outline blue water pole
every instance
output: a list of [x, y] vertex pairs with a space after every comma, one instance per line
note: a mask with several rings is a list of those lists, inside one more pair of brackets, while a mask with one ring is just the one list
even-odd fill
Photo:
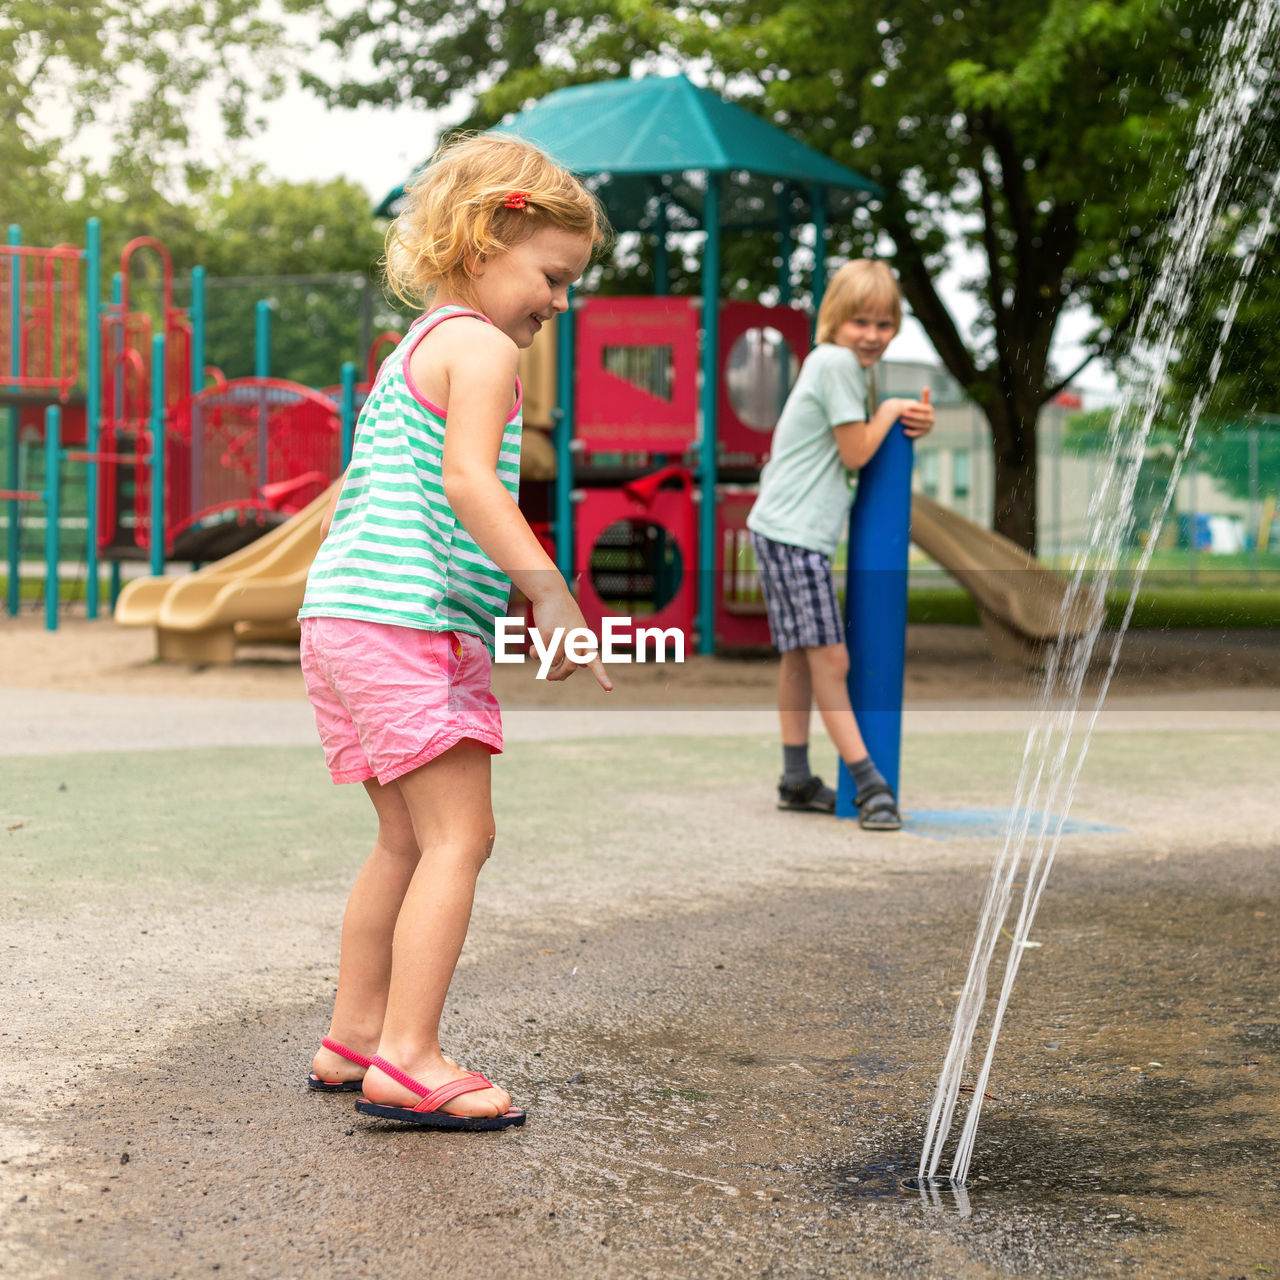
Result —
[[[913, 444], [898, 422], [860, 473], [849, 525], [845, 618], [850, 664], [848, 687], [854, 714], [873, 761], [897, 796], [899, 789], [903, 685], [904, 675]], [[840, 817], [856, 817], [853, 780], [842, 761], [839, 770], [836, 814]]]
[[347, 360], [341, 367], [341, 430], [340, 455], [341, 471], [345, 471], [350, 462], [352, 451], [356, 416], [355, 409], [355, 393], [357, 369], [353, 362]]
[[716, 543], [717, 415], [719, 383], [718, 354], [718, 319], [721, 264], [721, 174], [708, 172], [704, 212], [706, 238], [702, 267], [702, 353], [700, 487], [697, 593], [698, 653], [706, 655], [715, 653], [714, 612], [717, 581], [714, 570]]
[[270, 348], [271, 326], [270, 303], [265, 300], [258, 300], [255, 309], [255, 378], [270, 378]]
[[166, 550], [165, 509], [166, 446], [165, 435], [165, 403], [166, 389], [165, 366], [165, 336], [157, 333], [152, 340], [152, 363], [150, 429], [151, 439], [151, 494], [150, 569], [152, 576], [163, 576]]
[[45, 623], [47, 631], [55, 631], [58, 627], [61, 493], [60, 476], [61, 451], [60, 430], [60, 410], [58, 406], [47, 406], [45, 414], [45, 481], [43, 494], [46, 524], [45, 529]]
[[[7, 564], [7, 608], [10, 616], [17, 616], [20, 605], [20, 520], [18, 499], [9, 499], [7, 505], [6, 556]], [[16, 379], [20, 373], [21, 351], [21, 311], [22, 275], [19, 254], [9, 254], [10, 345], [9, 366], [11, 375]], [[19, 440], [20, 412], [16, 404], [8, 410], [6, 486], [12, 492], [19, 488], [20, 466]], [[16, 248], [21, 244], [21, 230], [17, 224], [8, 226], [7, 244]]]
[[571, 290], [569, 307], [557, 319], [557, 405], [553, 434], [557, 463], [554, 491], [554, 532], [557, 568], [568, 581], [573, 572], [573, 520], [572, 515], [573, 465], [572, 443], [574, 427], [575, 383], [576, 379], [575, 356], [576, 328], [575, 311]]
[[100, 222], [96, 217], [86, 221], [86, 325], [87, 329], [86, 448], [90, 456], [86, 474], [86, 617], [91, 620], [98, 617], [100, 598], [98, 536], [99, 500], [99, 464], [97, 460], [100, 437], [99, 427], [102, 378], [102, 360], [100, 314], [101, 310], [101, 245]]

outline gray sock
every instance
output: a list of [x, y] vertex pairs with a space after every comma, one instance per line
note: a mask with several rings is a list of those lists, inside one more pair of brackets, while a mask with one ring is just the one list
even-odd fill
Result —
[[808, 744], [791, 745], [783, 743], [784, 771], [782, 781], [785, 785], [797, 785], [808, 780], [811, 774], [808, 756]]
[[[854, 782], [857, 795], [862, 795], [872, 786], [877, 784], [888, 785], [869, 756], [852, 763], [846, 763]], [[890, 802], [889, 797], [882, 794], [870, 802], [871, 809], [887, 807]]]

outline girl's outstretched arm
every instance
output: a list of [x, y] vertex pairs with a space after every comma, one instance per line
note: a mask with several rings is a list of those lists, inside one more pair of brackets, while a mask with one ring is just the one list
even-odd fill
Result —
[[[459, 319], [440, 329], [434, 355], [442, 360], [449, 383], [442, 475], [445, 495], [459, 521], [491, 560], [531, 602], [536, 627], [548, 638], [561, 626], [562, 636], [587, 624], [566, 583], [496, 473], [504, 429], [512, 407], [518, 355], [514, 342], [491, 325]], [[563, 653], [563, 640], [556, 647], [548, 679], [565, 679], [578, 665]], [[606, 691], [612, 686], [598, 655], [585, 664]]]

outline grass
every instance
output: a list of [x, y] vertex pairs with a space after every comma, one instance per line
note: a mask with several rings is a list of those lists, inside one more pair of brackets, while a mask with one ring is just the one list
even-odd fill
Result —
[[[1265, 628], [1280, 625], [1280, 588], [1161, 586], [1140, 591], [1130, 626], [1135, 628], [1159, 630], [1205, 629], [1209, 631]], [[908, 621], [923, 624], [977, 625], [980, 617], [972, 598], [961, 589], [944, 587], [911, 590], [908, 603]], [[1118, 588], [1107, 593], [1107, 625], [1119, 626], [1128, 603], [1129, 591]]]
[[[1210, 584], [1148, 585], [1140, 592], [1131, 624], [1134, 628], [1158, 630], [1239, 630], [1280, 626], [1280, 586], [1248, 587], [1214, 579]], [[978, 610], [971, 597], [959, 587], [914, 587], [909, 592], [908, 621], [914, 624], [979, 625]], [[1115, 589], [1108, 593], [1107, 625], [1118, 626], [1128, 601], [1128, 589]], [[24, 605], [34, 606], [43, 599], [44, 577], [23, 577], [19, 596]], [[61, 581], [62, 603], [83, 603], [86, 583], [82, 577]], [[104, 574], [100, 581], [100, 598], [105, 612], [110, 598], [110, 579]], [[7, 579], [0, 573], [0, 602], [7, 596]]]

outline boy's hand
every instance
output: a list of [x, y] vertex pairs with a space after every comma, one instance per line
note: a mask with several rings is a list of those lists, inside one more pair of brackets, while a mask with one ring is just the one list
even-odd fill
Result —
[[930, 390], [927, 386], [922, 392], [920, 401], [903, 400], [899, 416], [903, 422], [905, 434], [912, 439], [926, 434], [934, 427], [934, 409], [930, 402]]

